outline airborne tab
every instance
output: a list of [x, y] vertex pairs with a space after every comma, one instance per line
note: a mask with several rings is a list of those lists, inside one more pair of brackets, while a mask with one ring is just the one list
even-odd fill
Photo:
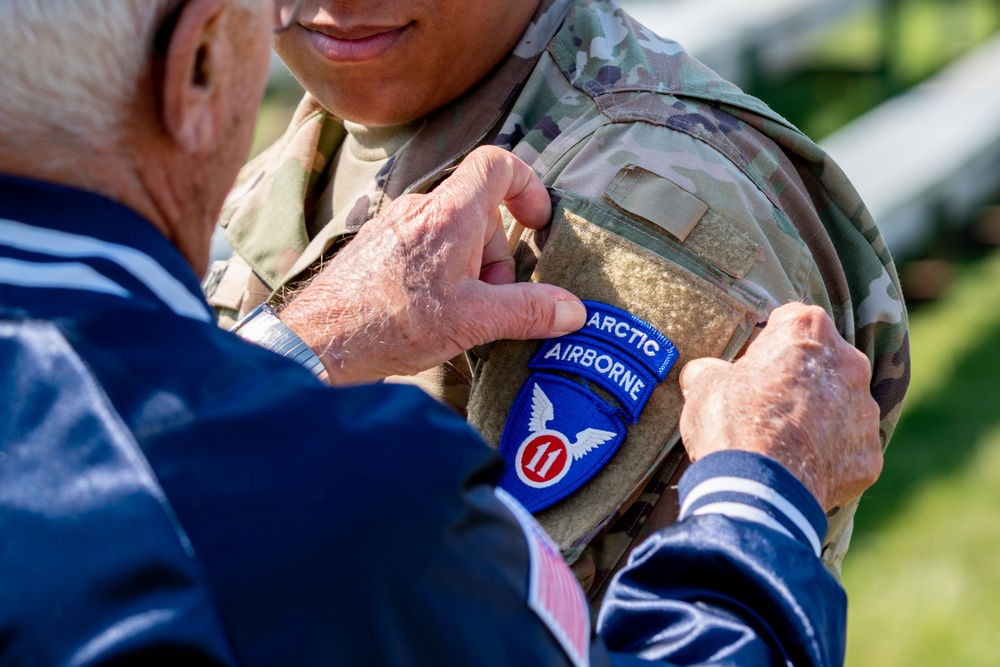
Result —
[[592, 381], [616, 398], [630, 418], [630, 423], [636, 422], [658, 383], [657, 379], [630, 355], [624, 354], [620, 350], [597, 339], [571, 334], [560, 338], [546, 341], [541, 350], [528, 365], [530, 369], [562, 371], [578, 375]]

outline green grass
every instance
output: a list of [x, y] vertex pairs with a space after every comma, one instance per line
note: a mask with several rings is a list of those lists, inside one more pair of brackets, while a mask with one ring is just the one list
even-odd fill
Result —
[[963, 267], [947, 298], [914, 314], [911, 319], [913, 381], [901, 423], [888, 450], [884, 475], [863, 499], [852, 546], [845, 561], [844, 582], [850, 596], [848, 667], [905, 665], [909, 667], [955, 665], [970, 667], [1000, 665], [1000, 652], [995, 645], [1000, 617], [1000, 411], [1000, 251]]

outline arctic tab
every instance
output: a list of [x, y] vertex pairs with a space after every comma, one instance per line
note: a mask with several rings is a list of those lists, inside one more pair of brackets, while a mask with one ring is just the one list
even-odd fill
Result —
[[672, 343], [663, 334], [643, 320], [625, 311], [603, 303], [584, 300], [588, 312], [586, 323], [579, 333], [604, 341], [629, 354], [645, 366], [658, 380], [662, 381], [678, 358], [678, 352]]

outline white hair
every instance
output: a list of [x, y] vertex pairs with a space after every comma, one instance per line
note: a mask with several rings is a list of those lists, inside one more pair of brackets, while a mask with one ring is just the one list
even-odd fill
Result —
[[[155, 33], [162, 20], [180, 5], [181, 0], [0, 0], [0, 145], [16, 143], [19, 136], [42, 137], [56, 141], [73, 141], [88, 146], [114, 140], [125, 122], [139, 82], [149, 66]], [[248, 6], [247, 0], [240, 0], [238, 4]]]

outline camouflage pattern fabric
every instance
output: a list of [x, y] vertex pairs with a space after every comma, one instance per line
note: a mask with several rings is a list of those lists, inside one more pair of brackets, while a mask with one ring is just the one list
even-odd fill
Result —
[[[872, 391], [881, 408], [883, 445], [887, 444], [898, 419], [909, 378], [909, 350], [906, 313], [893, 261], [875, 224], [847, 177], [820, 148], [770, 109], [691, 58], [677, 43], [655, 36], [610, 0], [543, 0], [527, 32], [507, 60], [473, 91], [427, 117], [417, 134], [393, 156], [352, 207], [341, 212], [316, 238], [307, 237], [305, 221], [327, 178], [331, 158], [346, 131], [307, 94], [283, 138], [244, 168], [221, 221], [240, 259], [215, 265], [205, 284], [225, 326], [266, 298], [274, 300], [309, 276], [361, 226], [402, 193], [428, 191], [472, 148], [488, 142], [511, 150], [533, 167], [554, 193], [570, 193], [599, 217], [633, 220], [630, 242], [642, 251], [647, 237], [667, 238], [680, 257], [688, 257], [736, 290], [765, 300], [757, 325], [775, 307], [792, 299], [822, 306], [832, 315], [842, 335], [870, 358], [873, 368]], [[621, 502], [596, 531], [564, 551], [596, 602], [608, 578], [644, 536], [676, 519], [676, 481], [687, 460], [676, 448], [675, 423], [664, 423], [657, 463], [634, 487], [620, 489]], [[835, 574], [850, 541], [854, 505], [833, 512], [822, 558]], [[517, 252], [520, 279], [538, 279], [538, 272], [554, 265], [544, 252], [551, 230], [524, 235]], [[460, 358], [423, 385], [461, 408], [467, 394], [469, 369]], [[489, 373], [491, 360], [475, 368], [477, 378]]]

